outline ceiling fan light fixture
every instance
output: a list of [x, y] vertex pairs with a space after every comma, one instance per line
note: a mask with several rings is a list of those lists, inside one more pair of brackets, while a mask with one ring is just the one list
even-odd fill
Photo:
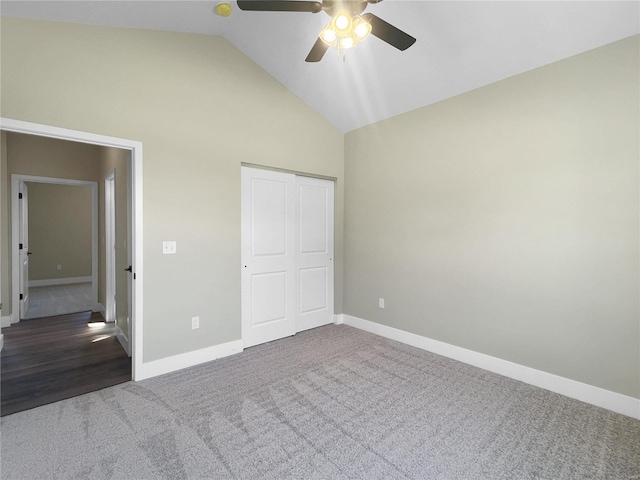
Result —
[[352, 27], [352, 20], [349, 14], [345, 12], [340, 12], [333, 18], [332, 23], [333, 30], [339, 35], [347, 35], [351, 31]]
[[362, 41], [371, 33], [372, 27], [370, 23], [366, 22], [363, 18], [359, 16], [355, 16], [353, 20], [353, 30], [356, 37], [358, 41]]
[[332, 29], [330, 24], [327, 24], [319, 34], [319, 38], [325, 43], [330, 46], [335, 46], [337, 43], [337, 36], [336, 32]]
[[[363, 13], [369, 4], [377, 4], [383, 0], [237, 0], [237, 5], [240, 10], [247, 11], [274, 12], [305, 12], [314, 14], [322, 12], [330, 16], [331, 20], [319, 34], [305, 61], [311, 63], [319, 62], [331, 46], [337, 46], [338, 58], [345, 59], [345, 50], [355, 46], [369, 36], [373, 35], [398, 50], [403, 51], [415, 44], [416, 39], [391, 24], [371, 13]], [[215, 0], [225, 2], [216, 9], [216, 13], [221, 14], [229, 13], [230, 2], [223, 0]]]
[[356, 45], [356, 41], [354, 37], [352, 36], [348, 36], [346, 37], [340, 37], [338, 40], [338, 48], [341, 49], [345, 50], [353, 47]]

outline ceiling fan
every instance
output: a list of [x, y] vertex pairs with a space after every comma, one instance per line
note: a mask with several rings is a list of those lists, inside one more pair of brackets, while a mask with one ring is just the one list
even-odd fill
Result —
[[317, 13], [323, 11], [332, 18], [322, 31], [305, 60], [307, 62], [319, 62], [330, 46], [336, 46], [343, 51], [356, 45], [370, 34], [375, 36], [399, 50], [405, 50], [415, 43], [416, 39], [373, 14], [369, 13], [362, 14], [368, 5], [378, 3], [383, 0], [330, 0], [314, 1], [292, 0], [237, 0], [238, 7], [242, 10], [249, 11], [273, 11]]

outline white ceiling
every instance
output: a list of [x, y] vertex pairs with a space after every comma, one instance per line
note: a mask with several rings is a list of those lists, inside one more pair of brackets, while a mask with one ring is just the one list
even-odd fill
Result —
[[558, 60], [640, 33], [640, 3], [636, 1], [448, 1], [387, 0], [366, 9], [417, 38], [417, 43], [402, 53], [373, 36], [347, 53], [346, 62], [338, 59], [334, 48], [330, 49], [320, 63], [306, 63], [304, 59], [329, 17], [325, 13], [249, 12], [239, 10], [234, 1], [232, 16], [225, 18], [213, 14], [217, 1], [35, 1], [1, 0], [1, 15], [46, 19], [82, 23], [218, 35], [223, 36], [343, 132], [439, 101]]

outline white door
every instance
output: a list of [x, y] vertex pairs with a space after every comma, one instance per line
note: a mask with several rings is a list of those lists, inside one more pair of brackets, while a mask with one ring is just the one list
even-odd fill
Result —
[[244, 348], [292, 335], [300, 331], [331, 323], [333, 319], [333, 235], [334, 186], [332, 181], [296, 176], [292, 174], [242, 167], [242, 336]]
[[321, 179], [296, 176], [297, 222], [296, 249], [297, 290], [296, 301], [296, 332], [301, 331], [332, 323], [334, 310], [334, 290], [333, 286], [334, 272], [333, 266], [334, 236], [334, 182]]
[[130, 358], [131, 356], [133, 341], [132, 337], [133, 299], [133, 281], [135, 274], [132, 267], [133, 263], [133, 258], [132, 254], [133, 250], [132, 231], [133, 227], [132, 216], [132, 210], [131, 206], [132, 202], [132, 163], [130, 154], [127, 164], [127, 262], [129, 274], [127, 276], [127, 330], [128, 346], [127, 353]]
[[19, 307], [20, 319], [25, 318], [29, 305], [29, 256], [31, 252], [29, 252], [28, 229], [28, 189], [26, 183], [22, 181], [19, 184], [18, 202], [19, 206], [19, 230], [18, 234], [19, 240], [19, 257], [20, 267], [19, 271], [20, 277], [20, 303]]
[[294, 234], [295, 216], [295, 179], [294, 175], [242, 167], [242, 197], [241, 204], [242, 226], [242, 336], [244, 348], [295, 334], [295, 238]]
[[115, 172], [113, 171], [106, 176], [104, 181], [105, 203], [105, 266], [105, 316], [107, 322], [116, 322], [116, 250], [115, 197]]

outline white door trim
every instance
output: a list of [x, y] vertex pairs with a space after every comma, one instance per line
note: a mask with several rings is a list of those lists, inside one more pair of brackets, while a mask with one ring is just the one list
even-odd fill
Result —
[[[17, 228], [19, 220], [19, 211], [18, 192], [20, 183], [24, 182], [41, 183], [74, 186], [90, 186], [92, 189], [92, 276], [92, 309], [97, 312], [98, 306], [98, 183], [94, 181], [86, 181], [16, 174], [11, 174], [11, 200], [12, 222], [12, 265], [19, 265], [19, 229]], [[12, 324], [20, 322], [19, 309], [13, 308], [14, 302], [19, 302], [20, 268], [12, 268], [12, 308], [11, 320]]]
[[[141, 142], [91, 133], [67, 129], [0, 117], [0, 130], [29, 134], [78, 142], [130, 150], [131, 158], [132, 210], [132, 240], [133, 244], [132, 259], [133, 270], [136, 276], [132, 289], [133, 314], [131, 319], [132, 329], [132, 375], [134, 380], [138, 380], [143, 361], [143, 287], [144, 283], [143, 268], [143, 180], [142, 175], [143, 153], [143, 146]], [[12, 311], [18, 304], [12, 302]]]

